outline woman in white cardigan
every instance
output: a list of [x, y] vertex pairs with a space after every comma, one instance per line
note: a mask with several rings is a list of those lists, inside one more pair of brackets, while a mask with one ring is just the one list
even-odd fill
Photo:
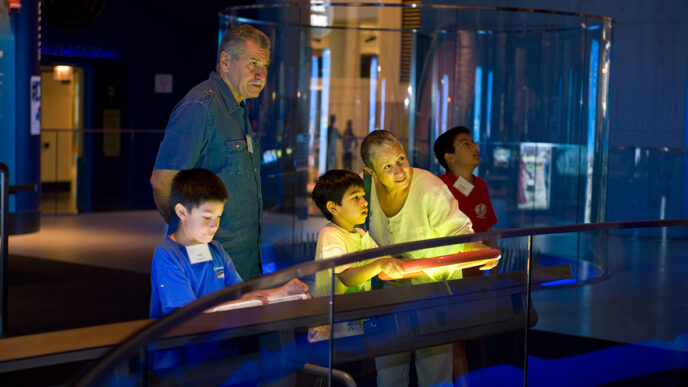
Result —
[[[369, 207], [369, 225], [371, 237], [381, 246], [434, 238], [473, 233], [470, 219], [460, 211], [456, 200], [443, 182], [437, 177], [426, 170], [410, 167], [404, 148], [396, 137], [390, 131], [376, 130], [367, 135], [361, 145], [361, 156], [365, 165], [365, 173], [371, 174], [372, 180]], [[416, 364], [419, 386], [452, 385], [452, 344], [416, 350]], [[375, 358], [379, 386], [408, 386], [411, 352]], [[417, 259], [437, 256], [488, 247], [480, 243], [445, 246], [402, 253], [402, 258]], [[471, 265], [455, 265], [438, 270], [428, 270], [425, 276], [410, 279], [412, 284], [462, 278], [460, 269]], [[496, 266], [498, 261], [494, 259], [483, 266], [484, 270]]]

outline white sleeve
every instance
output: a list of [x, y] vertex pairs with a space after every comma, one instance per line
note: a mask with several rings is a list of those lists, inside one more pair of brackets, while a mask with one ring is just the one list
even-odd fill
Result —
[[[435, 187], [434, 191], [434, 195], [426, 195], [423, 199], [423, 204], [427, 209], [428, 222], [430, 227], [434, 232], [436, 237], [443, 237], [473, 233], [472, 224], [470, 220], [464, 213], [459, 210], [458, 203], [447, 187], [444, 184], [440, 187]], [[435, 248], [434, 256], [444, 255], [464, 250], [455, 245], [453, 246], [443, 246]]]
[[[346, 241], [343, 235], [334, 228], [332, 227], [325, 227], [320, 232], [316, 248], [316, 259], [328, 259], [338, 257], [348, 253]], [[339, 274], [351, 266], [351, 265], [336, 266], [335, 272]]]

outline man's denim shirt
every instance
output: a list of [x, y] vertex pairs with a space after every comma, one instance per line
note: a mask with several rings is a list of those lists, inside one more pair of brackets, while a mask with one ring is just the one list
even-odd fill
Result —
[[[209, 79], [192, 88], [175, 107], [170, 117], [164, 137], [160, 145], [154, 169], [183, 170], [193, 168], [202, 168], [212, 171], [221, 178], [227, 188], [228, 196], [215, 239], [222, 243], [243, 278], [250, 279], [260, 273], [260, 234], [262, 215], [262, 200], [260, 178], [260, 150], [248, 120], [245, 107], [237, 103], [227, 84], [213, 71]], [[170, 225], [171, 230], [177, 229], [174, 218]]]

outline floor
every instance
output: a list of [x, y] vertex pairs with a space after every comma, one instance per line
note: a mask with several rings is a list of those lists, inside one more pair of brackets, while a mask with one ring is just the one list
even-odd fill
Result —
[[[150, 273], [151, 260], [154, 249], [165, 236], [166, 224], [156, 210], [113, 212], [43, 216], [41, 220], [41, 228], [39, 232], [30, 234], [10, 236], [8, 244], [9, 254], [30, 257], [143, 273]], [[267, 213], [264, 218], [264, 229], [263, 237], [265, 245], [290, 241], [293, 234], [303, 235], [312, 240], [327, 221], [321, 216], [311, 216], [305, 220], [299, 220], [290, 215], [275, 213]]]

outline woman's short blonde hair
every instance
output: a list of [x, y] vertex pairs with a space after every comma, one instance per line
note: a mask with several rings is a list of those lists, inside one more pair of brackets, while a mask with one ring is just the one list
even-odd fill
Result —
[[379, 147], [393, 147], [396, 145], [402, 146], [398, 138], [391, 132], [384, 130], [374, 130], [367, 135], [362, 142], [360, 148], [360, 154], [365, 166], [373, 170], [373, 160], [374, 154]]

